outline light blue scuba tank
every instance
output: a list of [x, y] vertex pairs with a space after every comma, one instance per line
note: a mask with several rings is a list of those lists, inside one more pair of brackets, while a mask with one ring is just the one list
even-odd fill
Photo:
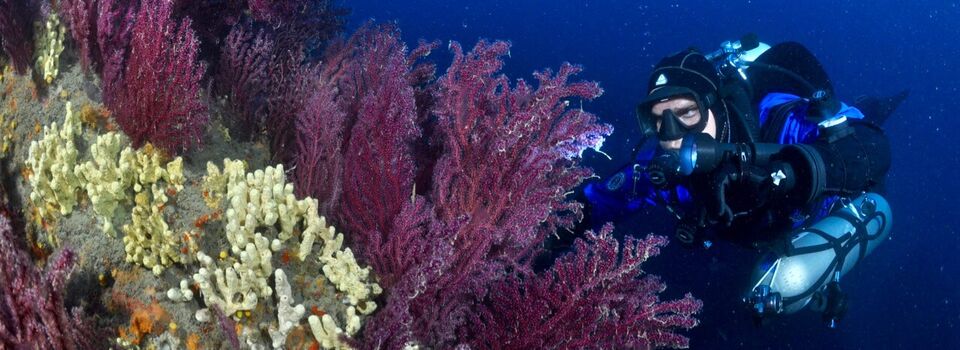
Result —
[[752, 283], [746, 299], [758, 314], [794, 313], [811, 303], [813, 309], [823, 310], [824, 305], [817, 305], [823, 298], [813, 298], [831, 282], [838, 282], [841, 276], [850, 270], [864, 257], [869, 254], [889, 235], [892, 224], [892, 211], [887, 201], [877, 193], [866, 193], [849, 201], [844, 201], [828, 216], [808, 227], [797, 230], [783, 246], [764, 257], [756, 267], [751, 278]]

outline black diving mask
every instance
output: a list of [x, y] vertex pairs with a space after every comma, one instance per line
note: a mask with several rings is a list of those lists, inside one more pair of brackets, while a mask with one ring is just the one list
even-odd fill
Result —
[[659, 140], [664, 141], [671, 141], [681, 139], [689, 133], [701, 133], [705, 129], [709, 115], [704, 108], [694, 107], [698, 108], [699, 118], [696, 123], [690, 124], [686, 124], [681, 121], [681, 117], [676, 115], [674, 111], [668, 109], [664, 111], [660, 119], [661, 123], [658, 133]]
[[[660, 141], [670, 141], [682, 139], [687, 133], [699, 133], [705, 130], [709, 116], [709, 108], [716, 100], [715, 94], [706, 94], [704, 97], [688, 88], [671, 86], [658, 89], [637, 106], [637, 117], [641, 131], [644, 135], [657, 134]], [[652, 107], [660, 102], [679, 97], [691, 98], [696, 104], [694, 110], [698, 111], [700, 118], [696, 123], [690, 125], [683, 123], [681, 116], [690, 110], [684, 108], [679, 116], [674, 110], [666, 109], [661, 116], [655, 116], [652, 111]], [[658, 131], [657, 123], [658, 119], [661, 124]]]

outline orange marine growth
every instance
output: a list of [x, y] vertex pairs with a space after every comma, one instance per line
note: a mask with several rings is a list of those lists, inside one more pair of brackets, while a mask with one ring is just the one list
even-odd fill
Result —
[[203, 227], [210, 219], [210, 215], [208, 214], [203, 214], [195, 220], [194, 225], [195, 227], [199, 228], [203, 228]]
[[200, 339], [198, 334], [192, 333], [187, 337], [186, 344], [186, 348], [189, 350], [196, 350], [200, 349]]
[[36, 242], [30, 242], [29, 246], [31, 253], [37, 261], [43, 262], [48, 258], [51, 252], [46, 249], [40, 244]]
[[86, 102], [81, 109], [79, 117], [82, 122], [92, 128], [103, 126], [105, 129], [109, 122], [109, 111], [103, 108], [97, 108]]
[[21, 176], [25, 181], [29, 181], [29, 180], [33, 173], [32, 168], [28, 167], [22, 167], [20, 171]]
[[130, 318], [130, 327], [121, 327], [119, 330], [120, 337], [134, 344], [139, 345], [144, 336], [153, 332], [154, 325], [154, 321], [148, 311], [144, 309], [136, 309]]
[[313, 305], [310, 310], [312, 314], [317, 316], [319, 317], [323, 317], [327, 313], [318, 307], [319, 306]]

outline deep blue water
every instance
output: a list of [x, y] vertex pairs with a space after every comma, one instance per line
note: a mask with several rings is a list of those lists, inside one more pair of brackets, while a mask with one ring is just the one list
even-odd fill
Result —
[[[633, 108], [644, 90], [651, 67], [663, 56], [692, 45], [710, 51], [720, 43], [754, 31], [764, 42], [799, 41], [816, 54], [829, 72], [839, 95], [849, 101], [860, 95], [891, 94], [908, 87], [913, 94], [884, 125], [893, 146], [893, 166], [888, 179], [888, 199], [895, 210], [892, 236], [841, 281], [852, 305], [838, 330], [824, 327], [815, 313], [804, 311], [756, 329], [736, 302], [752, 267], [755, 253], [720, 243], [708, 251], [690, 251], [674, 245], [649, 264], [648, 271], [661, 275], [670, 285], [665, 297], [676, 297], [689, 290], [705, 302], [700, 325], [689, 333], [692, 348], [853, 349], [960, 349], [960, 170], [960, 100], [960, 2], [956, 1], [832, 1], [606, 1], [408, 1], [360, 0], [341, 3], [352, 9], [349, 26], [352, 30], [369, 19], [398, 23], [409, 46], [421, 39], [458, 40], [468, 49], [480, 38], [509, 40], [514, 44], [504, 72], [514, 78], [532, 79], [531, 72], [567, 61], [585, 66], [581, 78], [600, 82], [606, 94], [583, 106], [617, 128], [603, 148], [614, 160], [591, 155], [587, 163], [603, 174], [627, 162], [636, 130]], [[449, 63], [449, 55], [441, 48], [436, 61]]]

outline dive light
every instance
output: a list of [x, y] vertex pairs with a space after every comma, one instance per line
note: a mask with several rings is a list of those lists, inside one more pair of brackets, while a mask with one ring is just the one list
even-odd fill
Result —
[[769, 163], [770, 157], [782, 150], [785, 145], [768, 143], [720, 143], [707, 134], [703, 133], [685, 135], [682, 141], [680, 151], [680, 170], [683, 175], [709, 172], [715, 169], [721, 164], [727, 162], [736, 162], [740, 164], [746, 164], [761, 165]]

